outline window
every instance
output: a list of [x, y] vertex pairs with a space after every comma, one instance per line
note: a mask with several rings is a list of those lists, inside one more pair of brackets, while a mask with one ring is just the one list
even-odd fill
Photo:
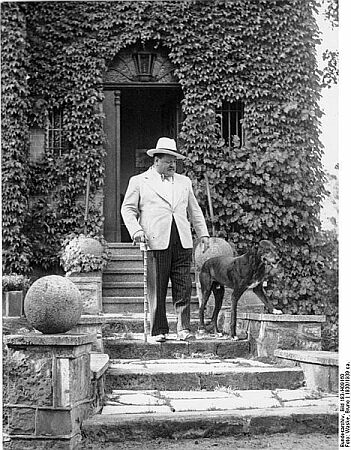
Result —
[[36, 127], [32, 127], [34, 128], [30, 128], [29, 132], [30, 146], [30, 161], [33, 162], [39, 162], [43, 157], [45, 153], [45, 129], [43, 129]]
[[65, 139], [63, 129], [63, 113], [62, 109], [57, 108], [53, 108], [49, 113], [46, 130], [46, 147], [47, 151], [57, 156], [61, 156], [66, 151], [67, 147], [67, 142]]
[[222, 108], [217, 110], [218, 119], [220, 126], [221, 136], [230, 149], [244, 144], [244, 136], [243, 129], [241, 121], [244, 115], [244, 107], [242, 102], [222, 102]]

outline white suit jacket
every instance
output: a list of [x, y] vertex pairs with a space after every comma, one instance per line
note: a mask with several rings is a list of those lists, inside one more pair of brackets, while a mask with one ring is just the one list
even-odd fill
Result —
[[193, 248], [190, 221], [198, 237], [209, 236], [208, 231], [202, 211], [194, 195], [190, 178], [179, 174], [174, 174], [173, 197], [173, 204], [166, 186], [167, 181], [162, 181], [160, 174], [155, 169], [151, 168], [144, 173], [131, 177], [121, 209], [121, 213], [125, 224], [131, 237], [139, 230], [143, 230], [148, 240], [148, 245], [151, 250], [162, 250], [167, 248], [169, 244], [172, 220], [174, 216], [183, 248]]

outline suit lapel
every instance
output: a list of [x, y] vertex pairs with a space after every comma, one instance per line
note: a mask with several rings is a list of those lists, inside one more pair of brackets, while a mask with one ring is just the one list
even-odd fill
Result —
[[159, 196], [164, 200], [171, 205], [171, 202], [169, 198], [165, 189], [165, 183], [161, 178], [157, 172], [150, 168], [145, 174], [145, 181], [150, 189], [151, 189]]

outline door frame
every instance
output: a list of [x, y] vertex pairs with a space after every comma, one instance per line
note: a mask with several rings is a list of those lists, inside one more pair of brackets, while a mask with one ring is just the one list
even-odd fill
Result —
[[[112, 237], [112, 242], [121, 242], [121, 236], [122, 224], [120, 212], [121, 204], [121, 127], [121, 90], [124, 89], [160, 88], [181, 90], [181, 85], [177, 82], [160, 83], [146, 82], [116, 83], [103, 83], [104, 103], [103, 108], [105, 112], [104, 128], [107, 141], [106, 148], [106, 154], [108, 151], [108, 145], [112, 146], [112, 152], [115, 152], [115, 164], [114, 173], [116, 185], [116, 189], [111, 191], [111, 201], [115, 202], [116, 208], [113, 212], [115, 216], [114, 218], [116, 225], [116, 229]], [[106, 206], [106, 183], [104, 189], [104, 200], [103, 211], [104, 217], [108, 209]], [[110, 240], [110, 236], [105, 236], [106, 240]]]

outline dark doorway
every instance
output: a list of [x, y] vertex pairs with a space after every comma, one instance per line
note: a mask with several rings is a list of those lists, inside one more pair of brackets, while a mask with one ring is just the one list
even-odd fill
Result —
[[106, 95], [104, 104], [106, 116], [107, 149], [104, 196], [105, 239], [110, 242], [127, 242], [131, 240], [120, 216], [120, 206], [130, 177], [146, 170], [152, 164], [152, 159], [145, 154], [147, 149], [154, 148], [159, 137], [165, 136], [177, 139], [181, 119], [181, 111], [180, 102], [182, 98], [182, 92], [180, 86], [159, 87], [127, 87], [118, 88], [118, 103], [112, 95]]

